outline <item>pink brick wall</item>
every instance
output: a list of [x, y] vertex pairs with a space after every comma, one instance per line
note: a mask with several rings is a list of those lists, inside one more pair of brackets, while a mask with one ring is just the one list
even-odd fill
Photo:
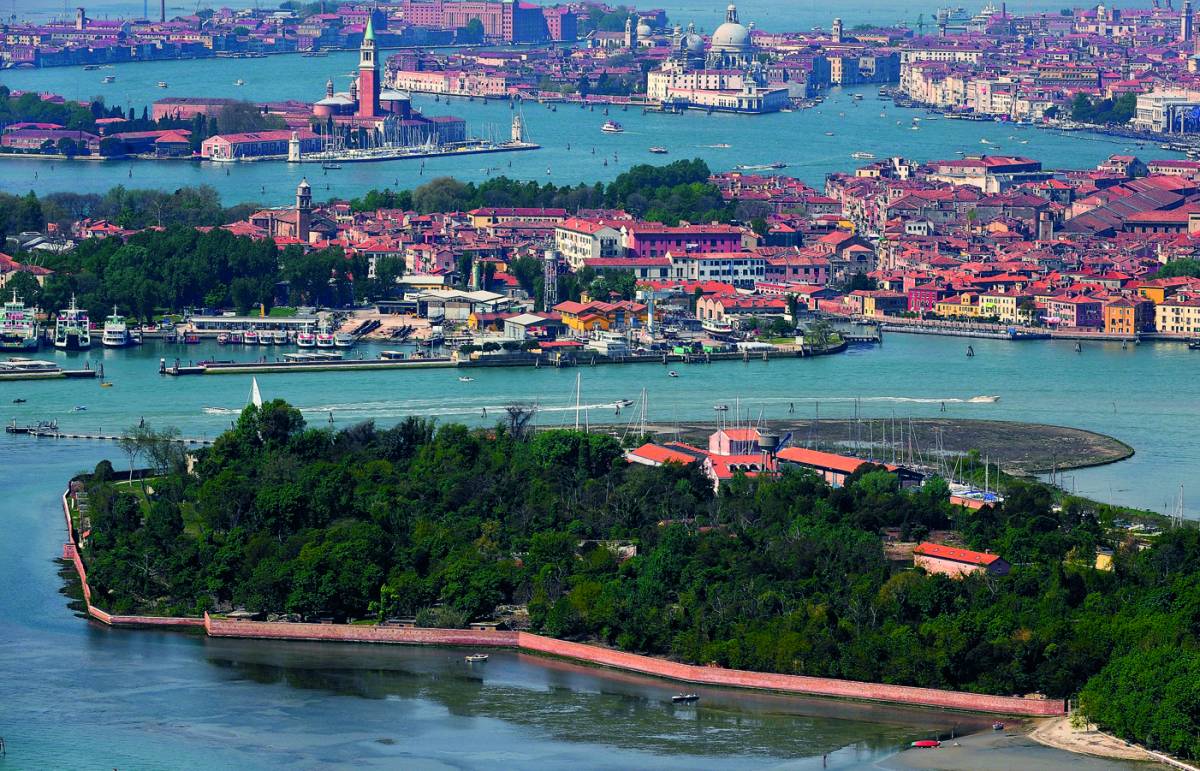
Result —
[[700, 684], [774, 690], [787, 692], [928, 706], [1001, 714], [1040, 716], [1065, 714], [1065, 704], [1060, 700], [1027, 699], [823, 678], [762, 673], [689, 665], [523, 633], [519, 637], [520, 649], [571, 658], [671, 679]]
[[203, 627], [210, 637], [459, 646], [481, 648], [515, 648], [689, 683], [746, 688], [945, 708], [1005, 715], [1050, 716], [1066, 714], [1063, 700], [1028, 699], [814, 677], [773, 674], [691, 665], [521, 632], [255, 622], [211, 618], [206, 612], [204, 619], [131, 616], [114, 616], [91, 605], [86, 571], [75, 546], [66, 494], [62, 498], [69, 540], [64, 547], [64, 557], [72, 560], [81, 581], [90, 616], [112, 626], [180, 627]]
[[444, 629], [406, 628], [300, 623], [277, 623], [215, 619], [206, 614], [203, 623], [209, 636], [266, 639], [434, 645], [444, 645], [474, 647], [517, 647], [518, 632]]

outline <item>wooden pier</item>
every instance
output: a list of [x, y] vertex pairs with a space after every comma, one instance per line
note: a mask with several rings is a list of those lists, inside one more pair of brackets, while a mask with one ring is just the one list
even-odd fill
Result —
[[[90, 433], [35, 426], [18, 426], [14, 423], [5, 427], [6, 433], [26, 435], [35, 438], [108, 441], [120, 441], [124, 436], [119, 434]], [[170, 439], [172, 442], [188, 446], [205, 446], [212, 445], [214, 440], [205, 438], [185, 437]]]

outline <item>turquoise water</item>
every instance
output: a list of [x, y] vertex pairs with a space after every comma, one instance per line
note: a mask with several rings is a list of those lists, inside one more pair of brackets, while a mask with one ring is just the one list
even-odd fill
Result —
[[[1102, 500], [1172, 512], [1180, 484], [1190, 484], [1200, 457], [1200, 402], [1167, 395], [1190, 393], [1200, 357], [1182, 344], [1149, 344], [1122, 350], [1118, 343], [1085, 343], [1080, 354], [1071, 342], [971, 340], [977, 355], [967, 359], [964, 341], [951, 338], [891, 334], [882, 346], [852, 347], [846, 354], [805, 360], [727, 362], [679, 368], [680, 378], [668, 378], [664, 367], [653, 365], [584, 367], [578, 370], [511, 368], [473, 371], [474, 383], [460, 383], [454, 370], [268, 374], [257, 376], [265, 398], [284, 398], [302, 409], [310, 422], [343, 426], [369, 418], [387, 425], [410, 413], [475, 424], [494, 422], [505, 405], [517, 401], [538, 404], [541, 426], [574, 425], [575, 373], [581, 373], [583, 420], [607, 423], [631, 419], [633, 408], [616, 417], [612, 404], [616, 399], [638, 399], [643, 386], [648, 394], [648, 419], [659, 423], [713, 418], [712, 404], [738, 402], [753, 418], [786, 419], [792, 402], [799, 417], [850, 418], [857, 399], [859, 414], [870, 417], [940, 416], [943, 402], [950, 417], [1030, 421], [1084, 428], [1115, 436], [1136, 448], [1132, 459], [1099, 468], [1066, 472], [1064, 486]], [[211, 436], [225, 428], [248, 399], [251, 378], [238, 375], [169, 378], [157, 374], [159, 358], [254, 360], [263, 355], [279, 355], [272, 349], [148, 344], [138, 349], [39, 353], [74, 368], [102, 363], [114, 387], [101, 389], [96, 381], [44, 381], [0, 384], [0, 415], [23, 422], [57, 418], [65, 430], [117, 432], [143, 417], [155, 426], [175, 425], [189, 435]], [[996, 403], [970, 403], [971, 396], [999, 395]], [[1192, 495], [1188, 515], [1200, 516], [1199, 495]], [[29, 401], [19, 405], [8, 403], [19, 395]], [[363, 346], [364, 356], [379, 349]]]
[[[171, 189], [186, 185], [211, 184], [229, 204], [250, 200], [273, 204], [289, 203], [300, 178], [307, 176], [318, 199], [356, 196], [373, 187], [413, 188], [435, 177], [449, 175], [478, 182], [502, 174], [516, 179], [569, 184], [609, 180], [636, 163], [661, 163], [680, 158], [702, 158], [715, 170], [729, 170], [739, 164], [788, 163], [784, 173], [821, 188], [826, 174], [861, 166], [850, 154], [862, 150], [882, 158], [897, 154], [919, 160], [956, 157], [954, 151], [1021, 154], [1040, 160], [1049, 168], [1091, 168], [1115, 152], [1135, 152], [1152, 158], [1178, 156], [1152, 147], [1140, 150], [1126, 139], [1015, 128], [1002, 124], [931, 119], [923, 111], [899, 108], [876, 97], [875, 87], [863, 86], [846, 90], [834, 89], [825, 103], [813, 109], [762, 116], [645, 114], [611, 108], [609, 116], [626, 126], [624, 134], [601, 134], [605, 111], [529, 104], [522, 108], [530, 139], [543, 146], [539, 151], [425, 159], [376, 163], [347, 164], [340, 170], [324, 171], [315, 165], [275, 162], [215, 164], [184, 161], [82, 162], [0, 159], [0, 190], [11, 192], [104, 192], [115, 185]], [[0, 82], [14, 89], [51, 90], [71, 98], [86, 99], [103, 94], [107, 102], [140, 108], [167, 95], [234, 97], [256, 100], [319, 99], [329, 75], [344, 89], [356, 61], [354, 53], [342, 53], [323, 58], [280, 56], [251, 60], [184, 61], [117, 65], [114, 69], [86, 72], [81, 67], [0, 72]], [[509, 102], [434, 102], [432, 97], [416, 97], [413, 102], [428, 115], [451, 114], [465, 118], [472, 135], [507, 139], [512, 115]], [[652, 155], [650, 146], [668, 147], [670, 156]], [[110, 86], [99, 83], [107, 73], [118, 79]], [[923, 117], [920, 130], [912, 130], [912, 117]], [[867, 95], [861, 102], [849, 98], [855, 92]], [[162, 79], [171, 85], [166, 91], [155, 86]], [[242, 88], [232, 85], [239, 77], [247, 83]]]
[[[112, 444], [0, 435], [0, 533], [0, 607], [5, 619], [0, 641], [0, 731], [9, 749], [0, 769], [366, 767], [418, 769], [511, 768], [823, 768], [867, 768], [919, 737], [980, 728], [980, 719], [949, 713], [706, 689], [697, 708], [677, 708], [669, 702], [677, 687], [651, 679], [497, 652], [483, 668], [466, 669], [460, 651], [210, 639], [173, 633], [110, 630], [75, 616], [62, 595], [57, 559], [64, 537], [59, 496], [67, 478], [106, 457], [123, 463]], [[711, 417], [711, 402], [741, 400], [752, 413], [781, 418], [789, 399], [803, 412], [820, 400], [821, 415], [849, 414], [849, 400], [860, 396], [864, 414], [931, 414], [944, 399], [951, 415], [1049, 420], [1107, 430], [1155, 453], [1110, 467], [1110, 478], [1137, 490], [1144, 474], [1183, 475], [1196, 459], [1194, 402], [1151, 403], [1150, 391], [1186, 389], [1189, 353], [1172, 345], [1131, 351], [1089, 345], [1080, 356], [1057, 344], [1012, 345], [973, 340], [978, 355], [968, 362], [958, 341], [891, 336], [882, 348], [858, 348], [835, 358], [687, 366], [672, 380], [657, 365], [579, 369], [588, 419], [612, 419], [610, 402], [648, 389], [651, 419]], [[67, 429], [115, 431], [140, 419], [212, 437], [246, 401], [251, 379], [241, 376], [169, 378], [156, 374], [159, 356], [255, 358], [259, 351], [147, 344], [139, 350], [38, 354], [72, 366], [104, 364], [112, 389], [91, 381], [0, 382], [0, 414], [26, 421], [54, 417]], [[437, 370], [259, 376], [264, 396], [290, 399], [319, 425], [332, 410], [337, 426], [373, 416], [385, 424], [411, 413], [472, 422], [513, 400], [537, 401], [541, 425], [571, 424], [575, 371], [505, 369], [475, 372], [475, 382], [459, 383], [454, 372]], [[1076, 760], [1052, 749], [1025, 747], [1000, 755], [1028, 768], [1071, 767]], [[983, 393], [1003, 396], [990, 406], [954, 401]], [[1109, 399], [1118, 399], [1119, 413], [1110, 417]], [[1127, 768], [1097, 761], [1088, 768]], [[1054, 373], [1075, 372], [1069, 383]]]

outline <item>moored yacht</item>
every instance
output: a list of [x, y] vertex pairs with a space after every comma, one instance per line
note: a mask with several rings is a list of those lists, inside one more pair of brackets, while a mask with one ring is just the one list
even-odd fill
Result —
[[90, 323], [86, 310], [77, 307], [76, 300], [73, 294], [69, 307], [59, 312], [56, 318], [54, 344], [56, 348], [67, 350], [86, 350], [91, 348]]

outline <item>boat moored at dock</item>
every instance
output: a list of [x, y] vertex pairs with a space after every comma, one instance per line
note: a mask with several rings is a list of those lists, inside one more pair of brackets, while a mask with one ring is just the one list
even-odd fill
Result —
[[119, 314], [116, 306], [114, 306], [112, 315], [106, 318], [102, 333], [101, 343], [106, 348], [124, 348], [133, 344], [133, 338], [129, 331], [124, 317]]
[[40, 342], [40, 327], [36, 317], [36, 309], [25, 306], [14, 290], [12, 300], [4, 304], [2, 317], [0, 317], [0, 351], [30, 351], [38, 349]]
[[77, 307], [76, 300], [73, 294], [69, 307], [59, 312], [56, 321], [54, 340], [54, 347], [63, 350], [88, 350], [91, 346], [91, 337], [90, 324], [87, 312]]

